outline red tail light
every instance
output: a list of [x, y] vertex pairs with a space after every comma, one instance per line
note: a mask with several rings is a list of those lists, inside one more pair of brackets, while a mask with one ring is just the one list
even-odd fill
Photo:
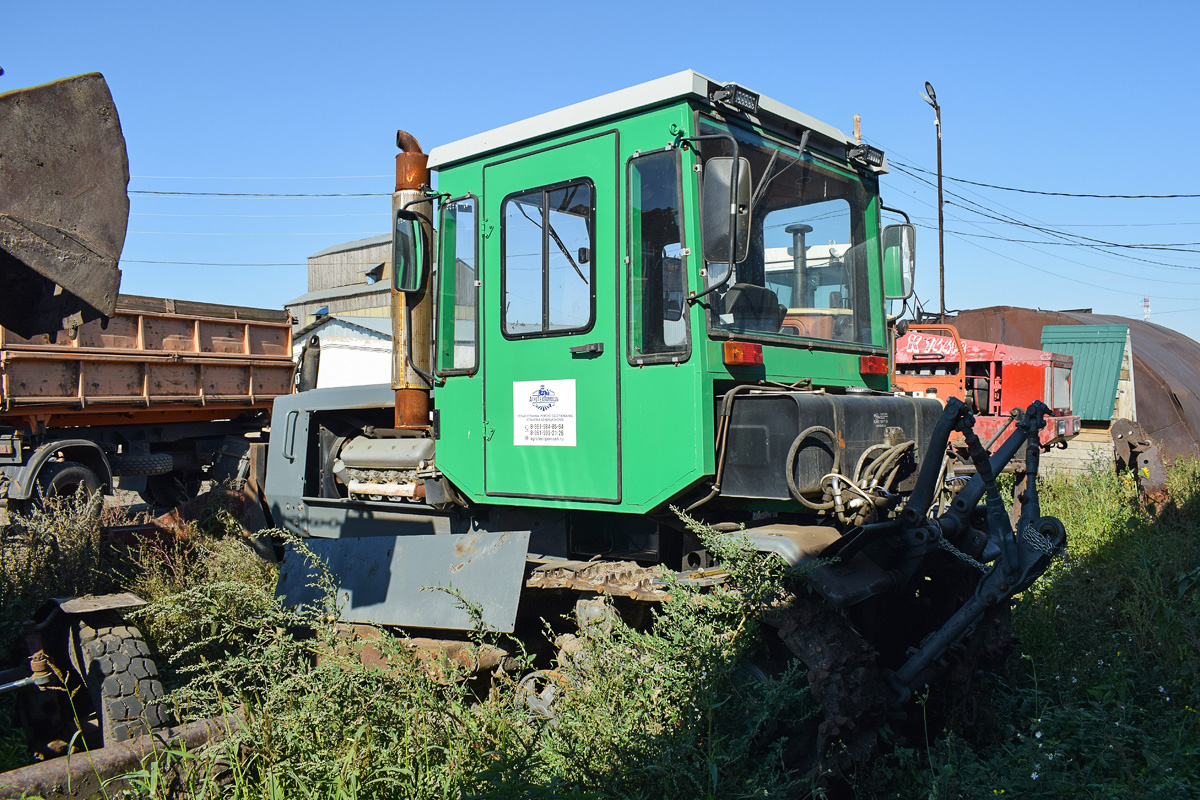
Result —
[[764, 364], [762, 345], [760, 344], [732, 341], [725, 341], [724, 346], [724, 363], [729, 366], [760, 365]]
[[860, 357], [860, 373], [866, 375], [883, 375], [889, 373], [889, 368], [888, 358], [884, 356], [872, 355]]

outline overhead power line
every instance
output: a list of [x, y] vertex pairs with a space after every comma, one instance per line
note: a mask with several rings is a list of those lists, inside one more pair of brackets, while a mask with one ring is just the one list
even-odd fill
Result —
[[209, 232], [187, 231], [135, 231], [128, 231], [132, 234], [149, 235], [198, 236], [246, 236], [269, 237], [304, 236], [353, 236], [366, 238], [383, 235], [377, 231], [373, 232], [296, 232], [282, 233], [260, 232]]
[[185, 218], [225, 218], [280, 219], [354, 217], [370, 217], [387, 219], [388, 214], [379, 212], [359, 213], [311, 214], [195, 214], [173, 213], [130, 212], [130, 216]]
[[129, 194], [165, 196], [223, 197], [251, 197], [255, 198], [266, 197], [278, 198], [284, 197], [328, 198], [339, 197], [390, 197], [391, 193], [244, 193], [222, 192], [195, 192], [144, 190], [129, 190]]
[[132, 179], [143, 180], [260, 180], [264, 181], [271, 180], [341, 180], [364, 179], [381, 179], [394, 177], [392, 175], [383, 174], [377, 175], [325, 176], [265, 176], [261, 177], [239, 176], [149, 176], [137, 175], [131, 176]]
[[[953, 177], [942, 174], [945, 180], [987, 188], [1005, 191], [1044, 196], [1056, 196], [1078, 198], [1111, 199], [1191, 199], [1200, 198], [1200, 193], [1154, 194], [1131, 195], [1127, 194], [1103, 194], [1060, 192], [1036, 190], [1003, 186]], [[890, 163], [930, 175], [937, 173], [892, 159]]]

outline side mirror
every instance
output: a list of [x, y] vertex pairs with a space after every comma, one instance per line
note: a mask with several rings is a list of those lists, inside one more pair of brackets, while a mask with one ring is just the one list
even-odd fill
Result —
[[[732, 157], [713, 157], [706, 162], [703, 175], [702, 244], [703, 256], [706, 261], [714, 263], [741, 263], [748, 256], [751, 219], [750, 197], [751, 193], [751, 171], [749, 161], [743, 157], [738, 159], [736, 195], [732, 193], [734, 177], [733, 173], [734, 161]], [[735, 218], [736, 232], [730, 231], [731, 200], [736, 207]]]
[[662, 267], [663, 319], [669, 322], [679, 321], [683, 316], [686, 291], [686, 278], [683, 268], [683, 260], [680, 246], [676, 243], [663, 248], [661, 259]]
[[393, 233], [393, 268], [396, 290], [403, 292], [415, 292], [423, 289], [426, 274], [424, 233], [419, 217], [411, 211], [400, 210], [396, 214], [395, 226]]
[[915, 270], [915, 227], [910, 224], [900, 224], [885, 227], [883, 231], [883, 270], [885, 298], [889, 300], [906, 300], [912, 295]]

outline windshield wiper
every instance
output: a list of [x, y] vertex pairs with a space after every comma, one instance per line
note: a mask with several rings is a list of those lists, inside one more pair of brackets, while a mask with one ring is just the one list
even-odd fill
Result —
[[[546, 230], [555, 243], [574, 270], [584, 283], [587, 284], [588, 280], [579, 267], [555, 230], [552, 224], [546, 221]], [[529, 216], [524, 209], [522, 204], [518, 203], [517, 208], [524, 217], [540, 229], [543, 228], [541, 224]]]
[[779, 152], [778, 150], [773, 150], [762, 179], [752, 198], [751, 207], [753, 213], [763, 198], [770, 183], [797, 163], [802, 161], [809, 137], [811, 131], [805, 130], [800, 140], [797, 158], [774, 175], [771, 174], [773, 167], [776, 162]]

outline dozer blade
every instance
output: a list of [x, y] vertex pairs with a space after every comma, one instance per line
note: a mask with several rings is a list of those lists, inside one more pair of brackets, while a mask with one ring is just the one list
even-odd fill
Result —
[[0, 325], [25, 338], [66, 329], [71, 335], [84, 322], [113, 315], [120, 281], [118, 263], [125, 237], [129, 211], [127, 188], [129, 177], [126, 145], [111, 95], [102, 74], [91, 73], [0, 95], [0, 288]]

